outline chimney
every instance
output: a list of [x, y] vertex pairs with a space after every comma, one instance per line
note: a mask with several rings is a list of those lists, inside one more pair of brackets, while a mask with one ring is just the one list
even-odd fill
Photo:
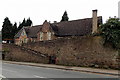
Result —
[[57, 21], [54, 21], [54, 23], [57, 23]]
[[97, 21], [97, 10], [93, 10], [92, 16], [93, 14], [92, 19], [92, 34], [95, 33], [97, 33], [98, 26], [97, 25], [98, 21], [97, 23], [98, 19]]

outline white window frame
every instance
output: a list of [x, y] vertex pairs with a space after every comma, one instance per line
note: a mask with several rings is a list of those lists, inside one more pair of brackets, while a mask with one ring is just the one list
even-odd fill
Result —
[[44, 40], [43, 39], [43, 34], [44, 33], [40, 32], [40, 41]]
[[47, 34], [48, 36], [48, 40], [51, 40], [51, 32], [48, 32]]

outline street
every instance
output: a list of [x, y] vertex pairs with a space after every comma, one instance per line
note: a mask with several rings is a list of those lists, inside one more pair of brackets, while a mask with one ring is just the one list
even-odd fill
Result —
[[3, 63], [2, 66], [2, 75], [7, 78], [117, 78], [117, 76], [105, 75], [101, 74], [89, 73], [85, 72], [71, 71], [67, 70], [55, 69], [51, 68], [37, 67], [33, 66], [19, 65], [15, 64]]

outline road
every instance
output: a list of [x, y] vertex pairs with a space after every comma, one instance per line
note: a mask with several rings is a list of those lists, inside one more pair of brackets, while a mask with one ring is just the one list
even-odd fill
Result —
[[107, 75], [92, 73], [82, 72], [74, 71], [64, 70], [51, 68], [37, 67], [33, 66], [21, 65], [15, 64], [3, 63], [2, 66], [2, 75], [6, 77], [7, 78], [116, 78], [116, 76]]

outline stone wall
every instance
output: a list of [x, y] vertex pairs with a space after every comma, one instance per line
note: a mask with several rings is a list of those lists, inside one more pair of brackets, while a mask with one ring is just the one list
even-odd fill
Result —
[[89, 67], [93, 67], [108, 68], [112, 68], [116, 69], [120, 68], [118, 66], [118, 52], [110, 47], [109, 45], [109, 47], [105, 47], [102, 45], [102, 41], [101, 37], [95, 36], [97, 37], [90, 36], [92, 37], [88, 36], [90, 37], [71, 37], [61, 38], [56, 40], [48, 41], [44, 41], [32, 43], [28, 43], [23, 45], [25, 48], [29, 48], [29, 49], [33, 50], [46, 54], [51, 55], [55, 55], [57, 57], [56, 62], [56, 64], [67, 65], [84, 66]]
[[[120, 66], [118, 66], [119, 61], [118, 52], [111, 47], [109, 46], [105, 47], [102, 45], [102, 41], [101, 37], [95, 36], [97, 37], [88, 36], [90, 37], [71, 37], [61, 38], [54, 40], [48, 41], [44, 41], [31, 43], [23, 44], [23, 46], [17, 46], [13, 44], [3, 44], [3, 49], [7, 50], [7, 53], [5, 55], [5, 60], [22, 61], [32, 62], [45, 63], [49, 63], [49, 56], [53, 56], [52, 55], [56, 56], [56, 64], [63, 65], [78, 66], [93, 67], [108, 68], [119, 69]], [[44, 55], [46, 56], [41, 56]]]
[[30, 62], [43, 63], [48, 63], [49, 62], [49, 58], [47, 56], [43, 56], [39, 53], [29, 49], [24, 48], [20, 46], [17, 46], [13, 44], [3, 44], [2, 47], [4, 51], [3, 53], [5, 54], [5, 60], [16, 61], [21, 61]]

